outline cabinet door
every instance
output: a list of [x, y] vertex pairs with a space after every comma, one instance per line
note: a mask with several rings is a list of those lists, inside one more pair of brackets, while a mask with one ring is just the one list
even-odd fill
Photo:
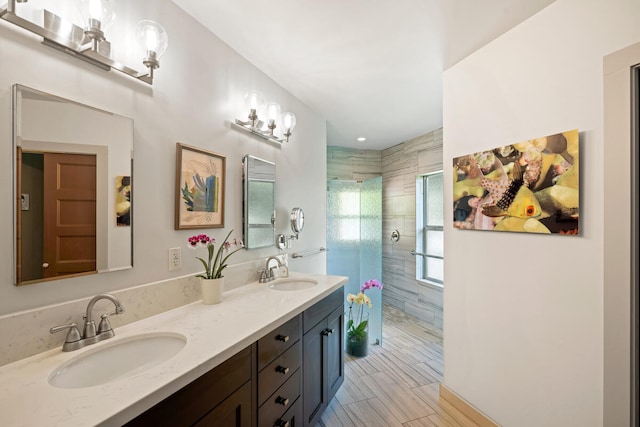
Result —
[[173, 427], [191, 426], [223, 402], [235, 391], [240, 389], [246, 383], [251, 384], [252, 368], [255, 364], [255, 345], [251, 345], [167, 398], [146, 411], [126, 424], [126, 427], [141, 427], [166, 425]]
[[327, 403], [328, 392], [326, 388], [325, 374], [325, 370], [327, 355], [327, 341], [325, 336], [327, 327], [326, 319], [309, 330], [303, 337], [303, 407], [304, 421], [304, 426], [314, 426], [317, 422], [321, 414]]
[[251, 427], [252, 423], [251, 386], [251, 382], [249, 381], [228, 397], [221, 403], [206, 415], [206, 416], [194, 425], [197, 427]]
[[332, 312], [327, 319], [327, 330], [328, 332], [326, 336], [327, 344], [326, 386], [328, 391], [327, 405], [335, 395], [337, 391], [344, 381], [344, 353], [343, 349], [344, 343], [344, 312], [342, 306]]

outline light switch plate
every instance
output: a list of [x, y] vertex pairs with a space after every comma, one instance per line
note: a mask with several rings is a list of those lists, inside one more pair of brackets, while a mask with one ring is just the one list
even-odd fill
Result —
[[22, 193], [21, 196], [21, 210], [24, 211], [28, 211], [30, 208], [30, 195], [27, 193]]

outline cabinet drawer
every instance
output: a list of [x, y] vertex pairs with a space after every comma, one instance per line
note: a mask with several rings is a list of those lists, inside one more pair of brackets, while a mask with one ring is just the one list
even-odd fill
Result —
[[275, 425], [278, 420], [282, 418], [285, 412], [296, 402], [299, 397], [301, 389], [301, 371], [299, 368], [279, 389], [266, 400], [259, 410], [258, 423], [259, 427], [271, 427]]
[[304, 427], [302, 408], [302, 398], [299, 398], [287, 411], [280, 419], [276, 420], [273, 426], [276, 427]]
[[341, 287], [329, 295], [303, 312], [303, 321], [304, 333], [307, 333], [312, 328], [329, 315], [336, 308], [344, 304], [343, 297], [344, 299], [344, 294], [343, 287]]
[[301, 331], [301, 316], [298, 315], [273, 331], [266, 335], [258, 341], [258, 370], [261, 370], [300, 339]]
[[298, 341], [266, 367], [258, 373], [258, 404], [260, 405], [276, 390], [299, 369], [301, 362], [301, 343]]

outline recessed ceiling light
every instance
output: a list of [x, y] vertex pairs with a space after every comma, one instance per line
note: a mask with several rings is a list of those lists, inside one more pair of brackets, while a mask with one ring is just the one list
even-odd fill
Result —
[[366, 141], [366, 138], [364, 137], [358, 137], [357, 140], [358, 142], [362, 142]]

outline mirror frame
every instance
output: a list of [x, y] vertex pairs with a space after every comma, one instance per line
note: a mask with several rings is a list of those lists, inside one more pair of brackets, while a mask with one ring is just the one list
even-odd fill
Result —
[[[23, 85], [13, 84], [12, 91], [12, 191], [15, 204], [13, 212], [13, 281], [15, 286], [20, 286], [37, 283], [44, 283], [82, 276], [133, 268], [133, 186], [129, 192], [129, 221], [128, 232], [122, 227], [115, 227], [115, 181], [111, 183], [111, 178], [122, 176], [129, 176], [132, 183], [133, 176], [134, 126], [133, 119]], [[22, 152], [51, 152], [96, 154], [99, 167], [96, 171], [96, 196], [106, 200], [96, 200], [96, 270], [62, 275], [53, 277], [19, 281], [18, 266], [20, 243], [19, 238], [22, 219], [21, 196], [18, 192], [19, 181], [17, 174], [21, 172], [21, 165], [18, 165], [18, 154]], [[102, 142], [98, 141], [95, 145], [81, 144], [63, 138], [51, 137], [53, 149], [37, 147], [39, 141], [38, 137], [24, 137], [25, 115], [23, 98], [26, 93], [37, 99], [42, 99], [82, 108], [81, 112], [87, 114], [102, 114], [122, 123], [119, 140], [130, 141], [130, 146], [125, 145], [113, 147], [112, 141]], [[123, 172], [128, 168], [127, 175], [111, 172], [109, 168], [111, 164], [118, 163], [107, 157], [118, 151], [127, 152], [128, 158], [120, 158], [119, 163]], [[112, 244], [120, 235], [127, 235], [128, 244], [118, 246]], [[122, 249], [127, 246], [129, 254], [125, 252], [121, 259], [113, 263], [113, 253], [122, 254]], [[112, 122], [105, 122], [105, 127], [113, 126]]]
[[290, 216], [291, 226], [292, 230], [296, 235], [303, 231], [304, 225], [304, 213], [303, 209], [299, 207], [296, 207], [292, 209]]
[[[272, 246], [276, 244], [275, 231], [276, 227], [275, 192], [276, 178], [276, 167], [275, 163], [250, 155], [244, 155], [242, 165], [243, 206], [243, 241], [246, 249], [254, 249]], [[249, 182], [273, 182], [273, 209], [271, 216], [270, 224], [249, 224], [249, 211], [251, 204], [249, 197]], [[271, 229], [271, 235], [268, 243], [261, 241], [254, 245], [249, 236], [249, 229]], [[252, 177], [251, 164], [256, 162], [260, 162], [266, 165], [271, 165], [273, 169], [272, 179], [260, 171], [253, 171]]]

